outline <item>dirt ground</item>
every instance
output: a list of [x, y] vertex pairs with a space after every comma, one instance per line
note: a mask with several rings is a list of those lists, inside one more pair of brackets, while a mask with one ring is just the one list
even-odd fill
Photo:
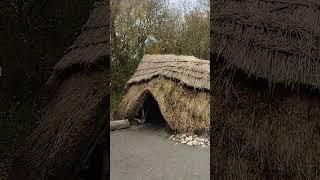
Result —
[[113, 180], [205, 180], [209, 179], [210, 151], [209, 147], [204, 148], [196, 146], [190, 146], [183, 144], [178, 144], [172, 141], [168, 140], [169, 134], [162, 129], [155, 129], [154, 127], [146, 126], [141, 127], [136, 127], [120, 130], [110, 132], [110, 179]]

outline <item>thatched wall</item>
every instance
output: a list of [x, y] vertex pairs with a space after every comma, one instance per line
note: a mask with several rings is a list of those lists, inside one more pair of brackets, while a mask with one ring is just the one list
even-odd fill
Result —
[[169, 126], [172, 129], [179, 132], [187, 132], [208, 131], [210, 126], [210, 121], [209, 117], [210, 113], [210, 103], [209, 105], [210, 97], [208, 91], [201, 91], [194, 89], [187, 88], [177, 82], [163, 78], [154, 78], [149, 82], [137, 84], [130, 87], [127, 92], [114, 115], [114, 119], [130, 119], [136, 117], [139, 109], [142, 107], [143, 101], [145, 96], [150, 94], [157, 102], [162, 115]]
[[136, 116], [143, 103], [145, 95], [151, 94], [158, 104], [161, 112], [166, 121], [171, 128], [180, 132], [190, 132], [208, 130], [210, 126], [209, 118], [210, 98], [209, 91], [210, 87], [209, 82], [209, 75], [210, 71], [209, 66], [209, 61], [201, 60], [191, 56], [163, 55], [145, 55], [132, 77], [127, 83], [127, 92], [114, 115], [113, 119], [117, 119], [132, 118]]
[[108, 97], [106, 69], [108, 60], [108, 40], [107, 36], [108, 16], [108, 4], [104, 1], [96, 3], [87, 23], [84, 26], [81, 34], [75, 42], [68, 50], [62, 59], [55, 66], [51, 77], [48, 81], [49, 88], [54, 93], [48, 106], [41, 120], [39, 125], [27, 139], [25, 144], [19, 151], [13, 163], [11, 174], [11, 179], [37, 180], [60, 179], [72, 179], [76, 177], [89, 153], [96, 144], [99, 137], [107, 125]]
[[247, 0], [240, 1], [234, 0], [226, 0], [222, 1], [212, 1], [211, 6], [211, 52], [223, 56], [228, 62], [228, 68], [240, 68], [250, 75], [265, 78], [274, 83], [280, 82], [290, 86], [304, 84], [319, 88], [320, 86], [319, 71], [320, 43], [319, 39], [320, 31], [320, 15], [319, 2], [314, 0], [255, 0], [257, 1]]
[[212, 99], [211, 114], [211, 178], [216, 179], [319, 179], [320, 165], [320, 124], [319, 117], [320, 113], [319, 76], [319, 37], [320, 32], [319, 1], [295, 0], [259, 0], [255, 1], [247, 0], [239, 1], [231, 0], [211, 2], [211, 64], [213, 68], [211, 76], [211, 95]]
[[[320, 133], [319, 129], [320, 125], [319, 117], [320, 113], [320, 95], [309, 92], [292, 92], [290, 88], [286, 88], [282, 86], [276, 86], [273, 90], [268, 89], [268, 81], [261, 79], [258, 80], [247, 78], [247, 74], [242, 71], [234, 71], [232, 72], [225, 72], [221, 79], [217, 78], [220, 73], [216, 72], [212, 82], [212, 101], [211, 116], [212, 120], [211, 133], [211, 178], [216, 179], [318, 179], [320, 170]], [[222, 86], [214, 86], [219, 83]], [[228, 78], [233, 74], [233, 78]]]

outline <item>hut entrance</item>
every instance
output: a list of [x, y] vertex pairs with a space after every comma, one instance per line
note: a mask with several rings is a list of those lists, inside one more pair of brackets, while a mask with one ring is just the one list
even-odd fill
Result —
[[143, 103], [139, 111], [139, 116], [143, 124], [144, 123], [145, 123], [153, 127], [160, 128], [164, 128], [168, 127], [166, 122], [160, 110], [159, 106], [157, 102], [154, 98], [150, 93], [146, 93], [144, 99]]

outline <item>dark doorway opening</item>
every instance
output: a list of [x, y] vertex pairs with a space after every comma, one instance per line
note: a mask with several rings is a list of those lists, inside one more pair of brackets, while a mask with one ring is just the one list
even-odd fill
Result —
[[172, 131], [168, 125], [160, 110], [158, 103], [150, 93], [146, 93], [145, 96], [143, 104], [139, 111], [139, 116], [141, 120], [142, 118], [143, 124], [144, 124], [154, 129], [164, 129], [168, 131], [168, 132], [172, 132]]
[[145, 114], [145, 123], [148, 123], [157, 126], [161, 127], [165, 127], [166, 123], [164, 118], [161, 113], [159, 106], [157, 102], [152, 96], [153, 95], [147, 94], [143, 106]]

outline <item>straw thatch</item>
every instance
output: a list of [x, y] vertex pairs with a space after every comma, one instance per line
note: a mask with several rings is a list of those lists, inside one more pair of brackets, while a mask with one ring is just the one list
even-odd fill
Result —
[[143, 106], [147, 97], [152, 97], [157, 103], [164, 119], [171, 129], [181, 132], [195, 132], [208, 130], [210, 125], [209, 114], [210, 102], [209, 87], [209, 61], [200, 60], [190, 56], [162, 55], [145, 55], [138, 67], [137, 70], [127, 84], [127, 92], [114, 115], [114, 119], [131, 119], [137, 116], [139, 111]]
[[106, 69], [107, 65], [108, 51], [107, 47], [108, 41], [107, 34], [108, 18], [108, 4], [104, 1], [95, 4], [94, 8], [80, 35], [75, 42], [68, 50], [62, 59], [55, 66], [51, 77], [48, 82], [54, 94], [38, 126], [27, 140], [25, 145], [19, 151], [14, 161], [11, 176], [12, 179], [40, 180], [55, 179], [73, 179], [77, 177], [82, 167], [95, 146], [100, 142], [99, 138], [107, 125], [108, 103]]
[[247, 0], [239, 1], [231, 0], [217, 1], [211, 4], [211, 40], [212, 64], [214, 68], [211, 75], [211, 93], [212, 101], [211, 116], [212, 120], [211, 133], [211, 179], [319, 179], [320, 165], [320, 143], [319, 128], [320, 96], [318, 91], [319, 85], [318, 55], [319, 15], [319, 5], [318, 1], [296, 0], [291, 1], [285, 0], [259, 0], [255, 1]]
[[158, 76], [162, 76], [168, 78], [177, 80], [187, 86], [194, 88], [206, 90], [210, 90], [210, 76], [209, 61], [203, 60], [198, 59], [192, 56], [163, 55], [145, 55], [143, 58], [136, 71], [131, 78], [127, 83], [127, 86], [138, 83], [142, 81], [147, 81], [153, 78]]
[[319, 39], [320, 31], [320, 10], [318, 1], [302, 0], [259, 0], [255, 1], [251, 0], [245, 0], [241, 1], [233, 0], [226, 0], [213, 2], [211, 12], [211, 52], [212, 52], [224, 57], [228, 63], [228, 68], [239, 68], [251, 75], [258, 77], [265, 78], [272, 83], [281, 83], [292, 86], [302, 84], [316, 88], [320, 88], [320, 66], [319, 61], [320, 43]]

